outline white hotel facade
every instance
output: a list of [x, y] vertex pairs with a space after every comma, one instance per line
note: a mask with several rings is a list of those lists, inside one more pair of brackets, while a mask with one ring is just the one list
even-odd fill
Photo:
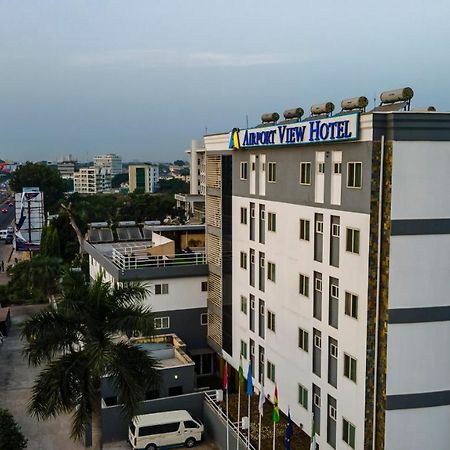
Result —
[[[303, 142], [289, 143], [266, 139], [263, 144], [229, 150], [230, 133], [205, 136], [207, 167], [206, 215], [210, 272], [208, 300], [209, 324], [209, 344], [237, 370], [241, 354], [246, 368], [251, 361], [257, 388], [263, 381], [266, 394], [272, 394], [277, 383], [280, 408], [309, 434], [314, 415], [319, 448], [395, 450], [448, 449], [450, 445], [450, 303], [450, 177], [450, 113], [396, 111], [396, 106], [369, 113], [310, 118], [330, 123], [346, 120], [352, 132], [342, 139], [308, 141], [311, 123], [291, 121], [251, 129], [248, 133], [274, 129], [278, 135], [277, 126], [307, 126]], [[246, 131], [239, 131], [241, 145]]]

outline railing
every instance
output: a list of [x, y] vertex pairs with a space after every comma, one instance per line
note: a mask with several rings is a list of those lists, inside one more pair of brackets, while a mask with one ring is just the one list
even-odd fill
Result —
[[160, 268], [176, 266], [191, 265], [200, 265], [208, 263], [207, 262], [206, 252], [182, 253], [171, 255], [146, 255], [130, 253], [123, 253], [113, 247], [112, 254], [112, 262], [121, 270], [148, 268]]
[[226, 426], [228, 423], [228, 428], [239, 440], [242, 445], [251, 450], [257, 450], [251, 443], [248, 443], [247, 434], [247, 430], [241, 431], [239, 424], [230, 420], [226, 413], [222, 410], [221, 406], [217, 402], [217, 391], [206, 391], [205, 394], [205, 399], [207, 403], [220, 418], [224, 421]]

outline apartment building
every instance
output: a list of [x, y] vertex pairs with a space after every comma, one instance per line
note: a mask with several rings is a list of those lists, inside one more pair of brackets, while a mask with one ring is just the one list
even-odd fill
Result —
[[[382, 105], [365, 114], [366, 98], [342, 101], [342, 111], [332, 117], [332, 103], [311, 107], [311, 117], [301, 121], [302, 108], [287, 111], [282, 122], [275, 113], [255, 128], [205, 137], [207, 160], [206, 224], [210, 271], [208, 301], [208, 342], [237, 370], [240, 358], [252, 365], [255, 385], [270, 393], [278, 386], [280, 408], [309, 433], [313, 422], [320, 449], [447, 449], [450, 441], [448, 422], [450, 411], [450, 354], [446, 349], [450, 333], [449, 275], [450, 221], [449, 179], [446, 172], [450, 164], [450, 113], [408, 110], [413, 91], [403, 90], [388, 98], [382, 93]], [[231, 266], [231, 277], [225, 277], [225, 253]], [[223, 248], [231, 246], [232, 259]]]
[[118, 174], [122, 173], [122, 158], [116, 154], [108, 153], [110, 154], [99, 155], [94, 157], [94, 167], [101, 168], [105, 169], [110, 172], [112, 178], [113, 177]]
[[74, 175], [74, 173], [77, 168], [77, 162], [72, 155], [66, 155], [61, 158], [57, 163], [57, 167], [60, 174], [62, 178], [67, 179], [72, 179]]
[[74, 180], [74, 191], [83, 194], [95, 194], [107, 191], [111, 189], [111, 174], [109, 170], [105, 168], [93, 167], [89, 167], [87, 168], [80, 168], [78, 172], [75, 172], [73, 176]]
[[137, 190], [142, 193], [152, 193], [156, 192], [158, 186], [159, 178], [159, 166], [152, 164], [130, 164], [128, 169], [129, 171], [129, 192], [131, 193]]

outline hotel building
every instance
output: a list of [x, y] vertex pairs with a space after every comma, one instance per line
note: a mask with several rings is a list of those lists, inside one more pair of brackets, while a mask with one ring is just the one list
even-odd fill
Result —
[[205, 136], [207, 253], [209, 266], [208, 319], [208, 343], [237, 370], [242, 355], [245, 371], [251, 362], [256, 388], [263, 383], [265, 392], [271, 395], [278, 384], [280, 408], [309, 434], [313, 420], [319, 449], [417, 450], [427, 448], [448, 450], [450, 441], [450, 353], [447, 348], [450, 336], [449, 262], [450, 246], [450, 113], [408, 110], [413, 91], [407, 89], [382, 95], [383, 105], [365, 114], [366, 98], [342, 102], [342, 112], [332, 116], [333, 104], [313, 106], [311, 117], [301, 121], [301, 108], [288, 112], [280, 123], [276, 114], [254, 129]]

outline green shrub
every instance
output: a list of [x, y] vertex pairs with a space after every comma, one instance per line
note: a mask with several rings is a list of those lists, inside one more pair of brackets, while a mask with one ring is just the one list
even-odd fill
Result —
[[20, 428], [9, 411], [4, 409], [0, 409], [0, 450], [21, 450], [27, 447], [27, 440], [22, 433]]

